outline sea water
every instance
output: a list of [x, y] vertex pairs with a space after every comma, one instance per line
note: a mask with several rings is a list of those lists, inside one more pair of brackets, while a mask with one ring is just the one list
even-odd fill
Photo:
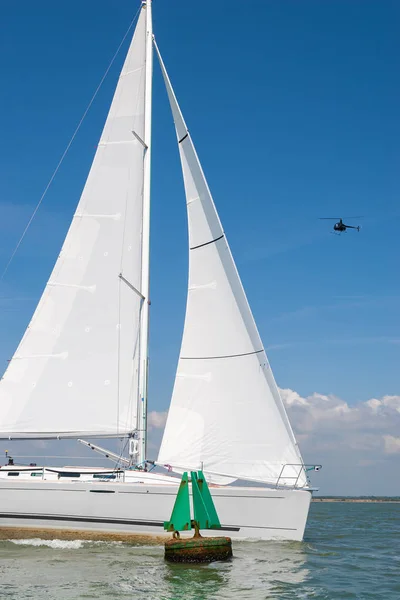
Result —
[[91, 598], [95, 599], [170, 600], [268, 599], [361, 600], [400, 600], [400, 504], [380, 503], [345, 503], [312, 503], [304, 542], [280, 542], [240, 541], [233, 544], [234, 557], [231, 562], [197, 566], [168, 564], [163, 560], [163, 546], [125, 544], [120, 542], [100, 542], [29, 539], [0, 541], [0, 599], [14, 599], [55, 600]]

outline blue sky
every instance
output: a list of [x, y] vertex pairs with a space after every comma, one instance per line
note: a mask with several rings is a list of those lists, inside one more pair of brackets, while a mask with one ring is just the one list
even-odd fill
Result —
[[[369, 400], [400, 396], [400, 286], [398, 274], [400, 211], [398, 203], [400, 146], [399, 20], [400, 6], [396, 0], [381, 2], [366, 0], [256, 0], [247, 4], [234, 0], [206, 3], [195, 0], [154, 0], [154, 27], [157, 40], [207, 176], [279, 386], [296, 392], [304, 399], [316, 394], [339, 399], [351, 408], [364, 407]], [[7, 261], [56, 164], [139, 4], [135, 1], [69, 0], [28, 2], [23, 0], [0, 7], [0, 68], [3, 86], [0, 103], [2, 142], [0, 150], [0, 268]], [[160, 73], [156, 64], [154, 87], [152, 258], [151, 409], [166, 411], [172, 387], [184, 318], [187, 272], [187, 235], [183, 187], [173, 125]], [[0, 366], [5, 367], [30, 317], [57, 255], [87, 175], [127, 46], [114, 65], [0, 289]], [[320, 216], [364, 215], [361, 231], [335, 237], [329, 232], [333, 222], [317, 220]], [[320, 461], [320, 454], [335, 462], [328, 450], [319, 447], [315, 436], [306, 447], [307, 460]], [[379, 448], [388, 470], [398, 458], [396, 441]], [[394, 430], [380, 433], [397, 439]], [[332, 421], [340, 429], [344, 423]]]

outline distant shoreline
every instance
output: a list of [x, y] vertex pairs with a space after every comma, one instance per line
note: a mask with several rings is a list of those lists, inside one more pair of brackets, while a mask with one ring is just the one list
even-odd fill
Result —
[[363, 503], [400, 503], [400, 497], [338, 497], [329, 497], [331, 496], [323, 497], [324, 496], [319, 497], [317, 496], [312, 498], [312, 502], [340, 502]]

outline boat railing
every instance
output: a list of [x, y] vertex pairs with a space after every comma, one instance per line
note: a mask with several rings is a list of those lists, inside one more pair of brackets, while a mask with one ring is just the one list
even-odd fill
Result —
[[[298, 463], [287, 463], [283, 465], [280, 473], [276, 483], [276, 489], [280, 486], [289, 486], [295, 488], [302, 488], [309, 487], [310, 483], [308, 473], [311, 471], [319, 471], [322, 467], [322, 465]], [[303, 485], [299, 485], [299, 480], [302, 474], [306, 475], [305, 476], [306, 481]]]

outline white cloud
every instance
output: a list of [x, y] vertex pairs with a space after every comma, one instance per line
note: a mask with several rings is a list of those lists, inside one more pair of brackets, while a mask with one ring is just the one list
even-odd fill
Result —
[[384, 438], [385, 450], [387, 454], [395, 454], [399, 453], [400, 455], [400, 437], [395, 437], [391, 435], [385, 435]]
[[314, 394], [304, 397], [289, 389], [282, 389], [281, 394], [306, 463], [322, 463], [323, 470], [312, 477], [313, 484], [320, 488], [320, 494], [370, 495], [400, 495], [400, 477], [393, 477], [393, 473], [400, 473], [399, 465], [400, 443], [400, 395], [386, 395], [380, 398], [373, 398], [350, 405], [334, 395]]
[[333, 395], [325, 395], [316, 393], [304, 398], [292, 390], [288, 389], [282, 389], [281, 394], [288, 411], [290, 419], [294, 429], [299, 436], [307, 435], [308, 445], [313, 445], [313, 449], [317, 451], [320, 446], [326, 449], [329, 443], [333, 451], [339, 442], [341, 446], [351, 449], [363, 449], [374, 448], [387, 453], [384, 436], [392, 436], [400, 431], [400, 396], [392, 395], [386, 395], [379, 399], [373, 398], [351, 406], [339, 398]]
[[159, 429], [164, 428], [166, 421], [167, 415], [167, 411], [162, 412], [152, 411], [148, 413], [147, 421], [149, 430], [150, 429]]
[[148, 452], [148, 458], [154, 461], [157, 457], [167, 417], [168, 411], [150, 411], [147, 416], [148, 432], [148, 442], [147, 446]]

